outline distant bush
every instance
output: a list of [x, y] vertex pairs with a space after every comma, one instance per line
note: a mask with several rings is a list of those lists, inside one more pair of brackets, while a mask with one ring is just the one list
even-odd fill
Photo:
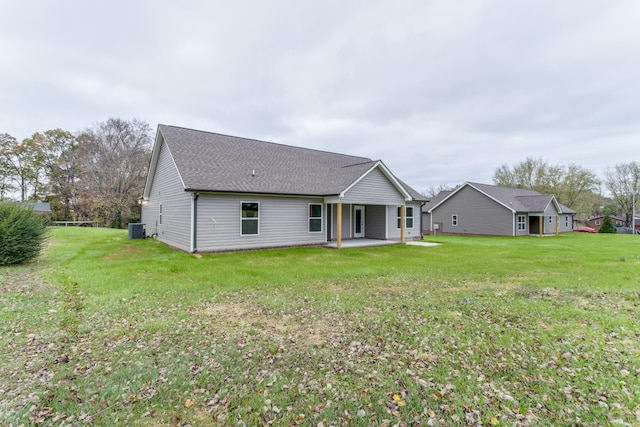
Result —
[[612, 221], [609, 215], [605, 215], [603, 219], [603, 220], [602, 224], [598, 230], [598, 233], [613, 233], [613, 234], [617, 233], [617, 230]]
[[31, 260], [38, 256], [41, 250], [47, 234], [47, 220], [35, 213], [31, 207], [15, 202], [0, 201], [0, 265], [9, 265]]

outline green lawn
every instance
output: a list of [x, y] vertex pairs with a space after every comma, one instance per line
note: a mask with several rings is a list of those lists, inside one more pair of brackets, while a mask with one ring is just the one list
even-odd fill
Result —
[[541, 238], [431, 237], [442, 245], [431, 247], [399, 246], [337, 250], [305, 248], [202, 255], [200, 259], [151, 240], [127, 240], [127, 231], [102, 229], [53, 228], [48, 248], [39, 262], [0, 269], [0, 425], [297, 425], [321, 426], [419, 425], [640, 425], [640, 238], [628, 235], [575, 234]]

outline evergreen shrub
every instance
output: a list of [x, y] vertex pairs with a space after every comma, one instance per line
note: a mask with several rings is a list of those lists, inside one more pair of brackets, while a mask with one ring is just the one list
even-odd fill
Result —
[[9, 201], [0, 201], [0, 265], [9, 265], [31, 260], [38, 256], [43, 246], [47, 233], [47, 219], [35, 213], [31, 207], [20, 203]]
[[617, 230], [612, 221], [609, 215], [605, 215], [603, 219], [602, 225], [598, 228], [598, 233], [613, 233], [613, 234], [617, 233]]

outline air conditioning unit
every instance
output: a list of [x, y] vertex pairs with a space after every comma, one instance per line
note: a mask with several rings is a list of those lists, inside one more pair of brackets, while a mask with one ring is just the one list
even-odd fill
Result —
[[143, 239], [146, 237], [145, 224], [139, 223], [129, 223], [128, 226], [128, 238], [131, 239]]

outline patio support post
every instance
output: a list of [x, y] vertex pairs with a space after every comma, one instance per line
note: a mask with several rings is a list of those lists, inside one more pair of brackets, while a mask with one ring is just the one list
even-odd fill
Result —
[[539, 216], [539, 236], [542, 237], [543, 235], [544, 220], [542, 219], [544, 218], [543, 216]]
[[400, 235], [400, 239], [401, 243], [405, 243], [405, 207], [404, 205], [400, 207], [401, 211], [401, 220]]
[[337, 213], [336, 217], [337, 223], [337, 248], [341, 250], [342, 242], [342, 203], [338, 201], [337, 206]]

